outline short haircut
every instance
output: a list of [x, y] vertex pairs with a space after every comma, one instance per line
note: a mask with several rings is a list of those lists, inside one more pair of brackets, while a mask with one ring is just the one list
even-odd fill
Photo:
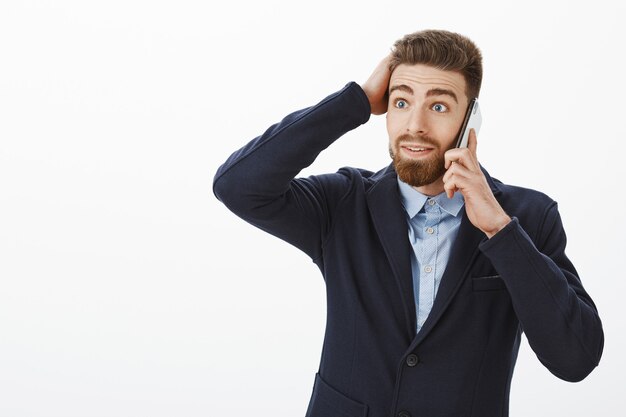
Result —
[[398, 65], [403, 64], [411, 65], [416, 64], [425, 64], [442, 70], [459, 72], [466, 81], [466, 94], [469, 100], [479, 96], [482, 79], [482, 54], [476, 45], [468, 38], [457, 33], [443, 30], [432, 30], [428, 29], [408, 34], [394, 43], [392, 50], [392, 57], [389, 68], [392, 72]]

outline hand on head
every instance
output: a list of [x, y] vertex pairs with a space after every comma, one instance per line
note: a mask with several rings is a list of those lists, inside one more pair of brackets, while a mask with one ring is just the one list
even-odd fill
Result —
[[370, 103], [371, 111], [372, 114], [377, 115], [383, 114], [387, 111], [388, 101], [388, 91], [391, 74], [389, 66], [392, 57], [391, 53], [381, 60], [368, 79], [361, 87], [366, 94]]

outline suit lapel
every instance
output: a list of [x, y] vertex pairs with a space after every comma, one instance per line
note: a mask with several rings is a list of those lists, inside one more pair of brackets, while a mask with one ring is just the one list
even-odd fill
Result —
[[[462, 218], [457, 236], [453, 244], [448, 262], [441, 279], [434, 303], [430, 313], [412, 344], [414, 346], [424, 339], [436, 324], [460, 287], [463, 281], [470, 272], [472, 264], [479, 251], [478, 245], [482, 242], [489, 239], [484, 232], [474, 226], [468, 217], [464, 206], [462, 213]], [[489, 174], [481, 165], [481, 169], [496, 199], [501, 192]]]
[[367, 201], [373, 223], [391, 267], [396, 284], [401, 295], [403, 304], [408, 340], [413, 340], [416, 332], [416, 313], [414, 300], [410, 254], [411, 249], [408, 237], [408, 228], [405, 211], [401, 204], [395, 171], [387, 167], [383, 175], [369, 191], [367, 195]]
[[483, 240], [487, 240], [487, 236], [480, 230], [473, 226], [463, 209], [461, 222], [455, 242], [453, 244], [448, 262], [443, 274], [441, 280], [434, 302], [433, 306], [426, 320], [413, 344], [417, 344], [424, 339], [440, 318], [443, 313], [458, 290], [469, 271], [474, 259], [479, 251], [478, 246]]
[[[369, 191], [367, 195], [368, 204], [374, 225], [392, 269], [396, 283], [401, 294], [405, 312], [408, 334], [414, 345], [423, 340], [438, 321], [460, 287], [479, 251], [478, 246], [482, 241], [487, 240], [487, 236], [470, 222], [464, 208], [457, 238], [452, 247], [450, 256], [439, 286], [432, 310], [416, 338], [416, 314], [410, 256], [411, 250], [408, 238], [408, 228], [405, 209], [401, 205], [396, 173], [391, 164], [383, 173], [381, 177]], [[496, 199], [501, 192], [486, 170], [480, 166]]]

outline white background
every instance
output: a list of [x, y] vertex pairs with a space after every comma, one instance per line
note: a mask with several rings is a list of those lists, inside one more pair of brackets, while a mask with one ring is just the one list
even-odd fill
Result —
[[[305, 254], [239, 220], [214, 198], [211, 189], [214, 172], [229, 154], [292, 111], [312, 105], [352, 80], [362, 83], [398, 37], [427, 27], [464, 33], [476, 42], [484, 54], [484, 78], [481, 99], [483, 126], [478, 139], [478, 159], [493, 176], [507, 183], [538, 189], [557, 199], [569, 240], [567, 252], [599, 310], [607, 339], [601, 365], [584, 381], [574, 384], [557, 379], [542, 366], [524, 339], [511, 389], [511, 416], [623, 416], [626, 339], [624, 335], [624, 189], [625, 89], [624, 76], [625, 5], [618, 1], [463, 2], [268, 1], [223, 3], [185, 0], [33, 1], [2, 0], [0, 7], [0, 416], [217, 416], [241, 413], [266, 416], [304, 416], [320, 359], [326, 315], [323, 277]], [[304, 174], [332, 172], [347, 165], [377, 170], [389, 164], [384, 117], [379, 116], [334, 143]]]

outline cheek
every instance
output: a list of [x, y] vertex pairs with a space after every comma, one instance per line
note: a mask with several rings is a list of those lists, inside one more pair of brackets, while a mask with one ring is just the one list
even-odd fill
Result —
[[454, 125], [445, 126], [445, 129], [442, 129], [440, 136], [442, 140], [447, 141], [451, 140], [456, 137], [457, 130]]
[[434, 126], [440, 138], [446, 141], [456, 139], [459, 130], [463, 120], [457, 120], [457, 118], [447, 120], [435, 125]]

